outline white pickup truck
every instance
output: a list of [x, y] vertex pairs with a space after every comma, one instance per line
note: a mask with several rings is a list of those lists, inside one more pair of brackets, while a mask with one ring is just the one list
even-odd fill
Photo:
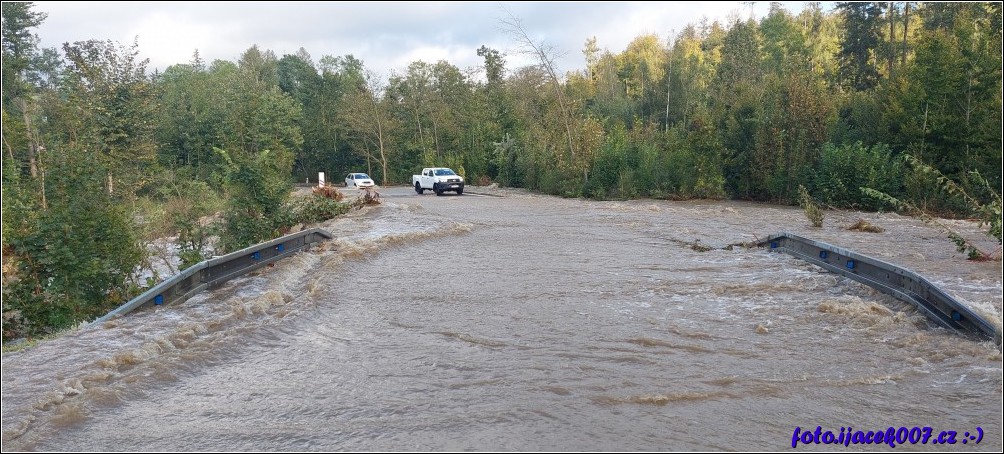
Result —
[[444, 191], [454, 191], [459, 195], [463, 195], [464, 185], [464, 179], [449, 168], [424, 168], [421, 175], [413, 175], [413, 185], [417, 194], [423, 194], [424, 190], [431, 190], [435, 192], [437, 196], [441, 196]]

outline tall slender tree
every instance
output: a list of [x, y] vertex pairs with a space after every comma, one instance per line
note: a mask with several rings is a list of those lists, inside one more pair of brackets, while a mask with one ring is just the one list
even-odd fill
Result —
[[875, 53], [880, 44], [881, 9], [878, 3], [864, 2], [839, 2], [836, 6], [843, 16], [845, 32], [839, 53], [841, 82], [844, 86], [859, 91], [868, 90], [876, 86], [879, 80], [879, 73], [876, 67]]

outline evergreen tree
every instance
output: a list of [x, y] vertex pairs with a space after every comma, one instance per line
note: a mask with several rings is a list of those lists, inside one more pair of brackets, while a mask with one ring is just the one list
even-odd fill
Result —
[[857, 91], [869, 90], [875, 87], [879, 80], [879, 73], [876, 67], [875, 52], [879, 46], [882, 23], [881, 10], [879, 3], [867, 2], [839, 2], [836, 6], [843, 16], [844, 22], [844, 36], [841, 42], [839, 54], [840, 67], [839, 72], [842, 85]]

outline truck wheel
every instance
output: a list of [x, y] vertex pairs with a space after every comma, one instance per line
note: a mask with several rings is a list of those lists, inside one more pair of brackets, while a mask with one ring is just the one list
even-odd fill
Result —
[[457, 195], [462, 195], [463, 193], [463, 189], [459, 189], [456, 191]]
[[416, 182], [415, 185], [415, 189], [416, 193], [420, 195], [424, 193], [424, 190], [419, 183]]
[[438, 184], [439, 183], [434, 183], [433, 187], [433, 191], [435, 192], [437, 196], [441, 196], [443, 191], [440, 188]]

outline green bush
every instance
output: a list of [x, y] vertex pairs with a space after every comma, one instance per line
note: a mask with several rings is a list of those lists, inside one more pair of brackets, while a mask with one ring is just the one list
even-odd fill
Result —
[[169, 173], [168, 177], [160, 187], [160, 195], [165, 199], [163, 203], [165, 215], [172, 233], [177, 235], [176, 244], [178, 248], [180, 261], [180, 271], [207, 259], [209, 254], [210, 238], [213, 234], [213, 227], [205, 223], [203, 219], [223, 209], [220, 196], [203, 181], [195, 180], [192, 173], [186, 170]]
[[83, 149], [66, 154], [51, 149], [48, 153], [48, 177], [45, 187], [45, 206], [40, 203], [42, 188], [21, 179], [16, 165], [4, 166], [3, 202], [4, 208], [4, 245], [10, 271], [5, 270], [3, 291], [4, 313], [3, 338], [7, 339], [42, 335], [67, 328], [82, 321], [91, 320], [126, 301], [138, 291], [133, 282], [133, 275], [143, 258], [132, 217], [124, 206], [115, 202], [104, 187], [105, 170]]
[[[905, 159], [910, 165], [918, 179], [927, 179], [944, 193], [946, 202], [953, 202], [965, 207], [967, 212], [979, 216], [979, 226], [985, 229], [985, 234], [995, 239], [1000, 247], [1004, 233], [1004, 221], [1002, 221], [1002, 197], [979, 172], [973, 171], [966, 175], [967, 182], [984, 194], [972, 193], [961, 184], [944, 175], [941, 171], [910, 155], [906, 155]], [[1000, 259], [1000, 248], [993, 252], [981, 250], [978, 246], [953, 228], [940, 221], [926, 209], [908, 201], [902, 200], [872, 188], [863, 187], [859, 190], [867, 196], [919, 217], [923, 221], [940, 229], [956, 246], [958, 251], [966, 253], [971, 260], [981, 260]]]
[[351, 209], [349, 204], [339, 202], [324, 196], [313, 194], [296, 200], [291, 206], [294, 222], [305, 224], [324, 221], [348, 212]]
[[617, 193], [619, 197], [629, 199], [638, 197], [639, 193], [637, 186], [638, 181], [637, 180], [635, 171], [631, 169], [625, 169], [620, 172], [617, 187]]
[[815, 202], [804, 186], [800, 185], [798, 188], [798, 192], [799, 202], [807, 218], [812, 224], [816, 228], [822, 227], [824, 218], [824, 213]]
[[901, 160], [894, 157], [886, 144], [878, 144], [868, 147], [858, 142], [838, 146], [831, 143], [824, 144], [820, 158], [813, 175], [811, 187], [822, 203], [835, 207], [850, 208], [860, 208], [872, 210], [882, 208], [875, 199], [865, 196], [857, 188], [867, 187], [896, 196], [902, 194], [904, 169]]
[[238, 152], [232, 155], [221, 149], [216, 149], [226, 162], [225, 187], [229, 196], [227, 207], [223, 214], [220, 238], [218, 246], [224, 252], [235, 251], [254, 244], [276, 238], [282, 230], [292, 225], [292, 217], [288, 209], [287, 202], [292, 186], [288, 179], [290, 166], [283, 164], [290, 159], [283, 153], [274, 153], [267, 150], [259, 153]]

